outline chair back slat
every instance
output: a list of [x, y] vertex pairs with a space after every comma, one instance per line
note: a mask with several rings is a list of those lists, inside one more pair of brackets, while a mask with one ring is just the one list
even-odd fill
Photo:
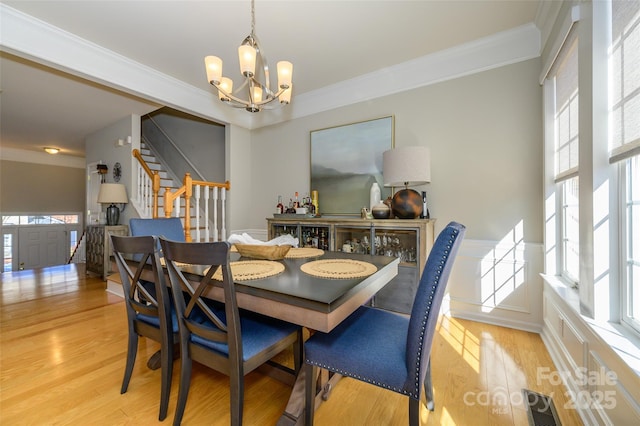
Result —
[[[127, 312], [132, 315], [141, 314], [158, 317], [162, 316], [166, 321], [170, 321], [170, 313], [163, 304], [159, 303], [160, 297], [168, 298], [168, 291], [163, 274], [158, 273], [161, 269], [158, 251], [157, 239], [151, 236], [127, 237], [111, 235], [114, 255], [121, 279], [126, 302], [128, 307]], [[142, 280], [141, 275], [146, 270], [151, 270], [153, 282]], [[130, 267], [130, 262], [137, 264], [135, 271]], [[149, 290], [153, 288], [153, 293]]]
[[[182, 243], [160, 238], [160, 242], [162, 247], [172, 287], [181, 332], [192, 333], [209, 340], [228, 344], [230, 357], [237, 353], [242, 353], [241, 341], [235, 337], [239, 335], [240, 323], [234, 285], [229, 262], [230, 245], [226, 242]], [[217, 314], [209, 303], [204, 302], [210, 287], [222, 287], [224, 295], [224, 306], [220, 305], [220, 310]], [[197, 265], [209, 267], [206, 273], [195, 286], [185, 275], [185, 265]], [[222, 271], [222, 281], [213, 279], [213, 275], [220, 267]], [[203, 324], [203, 317], [208, 320], [208, 326]], [[220, 317], [224, 312], [224, 320]]]
[[406, 357], [407, 367], [409, 372], [406, 386], [418, 395], [426, 374], [429, 361], [433, 337], [443, 297], [452, 267], [466, 230], [464, 225], [451, 221], [438, 236], [430, 252], [422, 274], [412, 308], [407, 335], [407, 346]]

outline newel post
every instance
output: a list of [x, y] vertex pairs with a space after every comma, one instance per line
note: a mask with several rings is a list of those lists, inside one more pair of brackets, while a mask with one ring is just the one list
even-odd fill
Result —
[[191, 211], [190, 199], [192, 196], [192, 183], [193, 179], [191, 178], [190, 173], [185, 173], [183, 184], [185, 189], [185, 196], [184, 213], [185, 211], [184, 219], [184, 223], [185, 241], [190, 242], [192, 241], [191, 234], [191, 216], [190, 209]]
[[152, 185], [153, 200], [152, 209], [152, 218], [158, 218], [158, 203], [159, 205], [158, 195], [160, 191], [160, 176], [157, 170], [153, 170]]

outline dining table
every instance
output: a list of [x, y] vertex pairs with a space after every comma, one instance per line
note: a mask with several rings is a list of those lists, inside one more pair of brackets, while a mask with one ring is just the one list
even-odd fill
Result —
[[[395, 257], [332, 251], [312, 250], [310, 256], [288, 256], [280, 260], [259, 260], [243, 257], [235, 251], [230, 252], [230, 257], [238, 306], [243, 309], [255, 312], [305, 327], [311, 332], [329, 332], [350, 315], [363, 304], [375, 305], [375, 294], [394, 278], [398, 272], [399, 259]], [[304, 369], [300, 369], [295, 378], [291, 395], [284, 413], [278, 422], [278, 426], [290, 426], [302, 423], [304, 411]], [[243, 279], [243, 275], [234, 273], [234, 264], [247, 262], [270, 262], [279, 268], [278, 273], [260, 278]], [[322, 386], [321, 391], [316, 398], [317, 404], [328, 397], [330, 390], [339, 379], [340, 375], [331, 375], [326, 371], [321, 373], [319, 380]], [[207, 266], [193, 265], [183, 265], [182, 270], [189, 279], [198, 282], [206, 272]], [[224, 300], [222, 288], [214, 285], [209, 287], [205, 297], [220, 301]], [[344, 265], [354, 264], [356, 267], [344, 269], [345, 273], [330, 274], [331, 264]], [[308, 268], [317, 264], [328, 264], [329, 274], [316, 274]], [[358, 264], [371, 268], [359, 276], [350, 277], [350, 271], [358, 271]]]

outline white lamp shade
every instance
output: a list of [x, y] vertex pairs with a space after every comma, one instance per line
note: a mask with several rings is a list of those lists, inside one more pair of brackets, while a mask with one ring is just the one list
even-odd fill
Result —
[[289, 86], [289, 87], [280, 94], [279, 99], [280, 103], [289, 104], [291, 100], [292, 90], [292, 85]]
[[252, 76], [255, 74], [256, 56], [256, 49], [249, 45], [241, 45], [238, 49], [239, 60], [241, 73], [246, 76]]
[[252, 97], [253, 103], [258, 103], [262, 101], [263, 92], [262, 88], [258, 86], [254, 86], [251, 90], [252, 90]]
[[[222, 77], [220, 83], [219, 87], [224, 90], [227, 94], [231, 94], [233, 89], [233, 82], [230, 78], [226, 77]], [[220, 90], [218, 90], [219, 98], [220, 100], [225, 101], [229, 100], [228, 96]]]
[[104, 183], [100, 185], [100, 187], [97, 202], [105, 204], [120, 203], [128, 203], [128, 197], [127, 197], [125, 185], [121, 184], [113, 183]]
[[430, 152], [429, 148], [418, 146], [409, 146], [391, 149], [383, 153], [383, 178], [385, 187], [412, 185], [421, 185], [430, 182]]
[[292, 82], [292, 70], [293, 66], [291, 62], [285, 61], [281, 61], [277, 63], [277, 69], [278, 83], [279, 87], [285, 89], [291, 86]]
[[216, 84], [220, 82], [222, 77], [222, 68], [223, 64], [221, 58], [214, 56], [205, 56], [205, 64], [207, 76], [207, 80], [211, 83], [216, 83]]

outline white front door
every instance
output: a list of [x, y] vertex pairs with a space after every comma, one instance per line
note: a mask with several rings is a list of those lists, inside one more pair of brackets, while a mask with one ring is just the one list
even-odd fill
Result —
[[18, 262], [19, 269], [31, 269], [64, 264], [69, 260], [65, 257], [69, 255], [67, 248], [67, 237], [64, 225], [46, 225], [36, 226], [20, 226], [18, 230], [19, 248]]

